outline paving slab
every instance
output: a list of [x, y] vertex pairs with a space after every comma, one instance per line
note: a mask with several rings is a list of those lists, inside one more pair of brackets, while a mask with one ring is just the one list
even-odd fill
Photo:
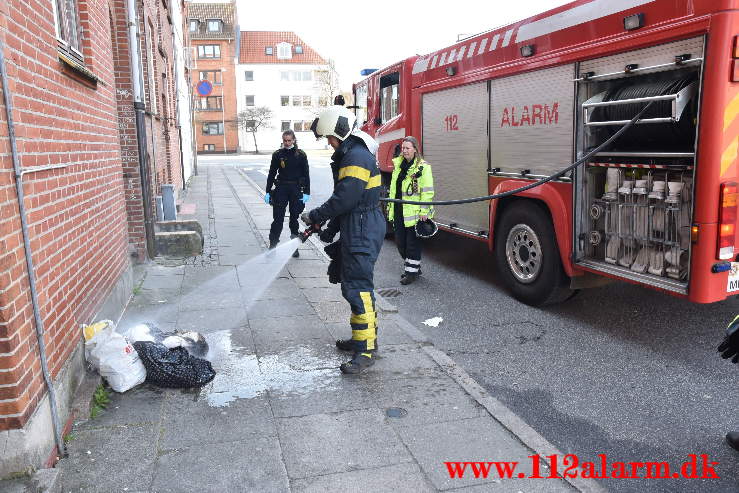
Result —
[[213, 309], [189, 311], [184, 311], [180, 312], [177, 320], [177, 328], [181, 330], [192, 330], [204, 333], [233, 329], [241, 327], [248, 322], [246, 310], [242, 308], [229, 308], [227, 309]]
[[393, 465], [414, 460], [390, 427], [384, 423], [384, 417], [378, 409], [370, 409], [329, 414], [321, 414], [292, 418], [278, 418], [277, 423], [286, 468], [291, 479], [296, 479], [368, 468]]
[[245, 491], [272, 492], [289, 492], [289, 484], [286, 472], [280, 456], [280, 445], [276, 437], [251, 437], [247, 440], [224, 443], [210, 443], [169, 452], [160, 456], [157, 462], [156, 473], [152, 485], [152, 490], [158, 492], [211, 492], [215, 493]]
[[148, 490], [154, 473], [154, 464], [156, 457], [156, 442], [158, 434], [158, 427], [150, 424], [138, 426], [127, 425], [79, 431], [74, 432], [73, 446], [68, 448], [69, 457], [57, 466], [62, 470], [61, 479], [62, 491], [96, 491], [103, 492], [121, 491], [126, 487], [129, 491]]
[[413, 463], [402, 463], [395, 465], [354, 471], [295, 480], [291, 481], [291, 492], [296, 493], [324, 493], [328, 491], [344, 491], [349, 492], [358, 491], [361, 484], [361, 490], [376, 493], [391, 493], [406, 492], [423, 493], [436, 491], [426, 480], [418, 465]]

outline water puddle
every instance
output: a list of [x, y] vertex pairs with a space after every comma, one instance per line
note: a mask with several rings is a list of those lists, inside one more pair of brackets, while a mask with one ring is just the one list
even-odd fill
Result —
[[262, 396], [269, 390], [271, 396], [290, 395], [305, 395], [318, 391], [339, 389], [340, 376], [336, 370], [339, 356], [320, 355], [317, 347], [305, 346], [293, 346], [281, 353], [264, 356], [259, 361], [256, 355], [235, 343], [235, 330], [225, 330], [208, 334], [208, 341], [210, 348], [207, 358], [211, 361], [217, 373], [214, 380], [200, 390], [198, 399], [206, 399], [211, 407], [223, 407], [238, 399], [246, 399]]

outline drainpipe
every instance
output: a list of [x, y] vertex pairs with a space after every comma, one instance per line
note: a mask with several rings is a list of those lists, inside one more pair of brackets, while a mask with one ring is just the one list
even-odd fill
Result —
[[145, 109], [141, 76], [141, 65], [139, 49], [139, 39], [135, 0], [128, 0], [127, 5], [129, 48], [131, 59], [131, 76], [134, 93], [134, 106], [141, 181], [142, 200], [143, 204], [147, 253], [149, 258], [155, 257], [154, 231], [152, 217], [152, 208], [149, 165], [147, 157], [146, 132], [144, 113]]
[[18, 200], [26, 264], [28, 274], [35, 325], [35, 330], [38, 344], [42, 373], [48, 391], [54, 437], [58, 453], [62, 457], [66, 455], [66, 449], [62, 436], [62, 428], [57, 409], [57, 403], [55, 390], [48, 366], [44, 338], [44, 326], [40, 311], [36, 286], [35, 271], [32, 256], [26, 211], [24, 203], [24, 198], [22, 178], [23, 171], [20, 164], [17, 148], [12, 110], [12, 102], [5, 65], [4, 54], [4, 43], [0, 40], [0, 69], [7, 119], [8, 132], [11, 149], [16, 188]]

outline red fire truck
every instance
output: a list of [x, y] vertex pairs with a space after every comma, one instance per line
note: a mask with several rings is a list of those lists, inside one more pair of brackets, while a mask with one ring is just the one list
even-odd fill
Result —
[[739, 263], [736, 225], [737, 161], [739, 137], [739, 0], [578, 0], [511, 25], [480, 34], [424, 56], [415, 56], [375, 72], [353, 86], [361, 127], [380, 142], [378, 160], [387, 186], [398, 142], [408, 134], [419, 138], [424, 156], [433, 169], [437, 201], [483, 196], [516, 189], [563, 169], [612, 136], [652, 100], [646, 114], [604, 150], [566, 176], [504, 199], [435, 208], [441, 229], [487, 242], [514, 297], [534, 306], [560, 299], [574, 289], [598, 285], [605, 277], [641, 284], [701, 303], [716, 302], [739, 292]]

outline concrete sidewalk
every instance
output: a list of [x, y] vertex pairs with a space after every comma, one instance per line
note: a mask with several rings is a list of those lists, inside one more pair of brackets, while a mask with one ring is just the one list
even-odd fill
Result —
[[[574, 485], [559, 479], [497, 479], [494, 470], [489, 479], [476, 479], [470, 472], [462, 479], [451, 479], [444, 461], [521, 461], [514, 475], [531, 473], [530, 455], [558, 453], [552, 446], [487, 394], [444, 354], [437, 350], [386, 303], [381, 303], [378, 363], [362, 376], [343, 376], [337, 366], [349, 356], [334, 349], [334, 339], [350, 336], [348, 305], [342, 298], [339, 286], [327, 283], [325, 258], [313, 242], [301, 245], [299, 258], [290, 260], [267, 290], [252, 300], [260, 264], [253, 259], [265, 250], [272, 209], [263, 202], [259, 191], [234, 167], [202, 164], [185, 200], [196, 205], [196, 217], [202, 224], [206, 238], [204, 255], [183, 262], [150, 263], [141, 270], [141, 284], [118, 326], [121, 331], [138, 322], [154, 322], [163, 329], [194, 329], [204, 334], [211, 348], [209, 356], [217, 373], [215, 380], [200, 390], [165, 390], [145, 384], [123, 394], [114, 394], [108, 409], [95, 419], [77, 421], [68, 439], [69, 457], [60, 462], [62, 491], [214, 491], [374, 491], [422, 491], [519, 492], [597, 491], [597, 484], [576, 481]], [[282, 239], [290, 236], [286, 225]]]

